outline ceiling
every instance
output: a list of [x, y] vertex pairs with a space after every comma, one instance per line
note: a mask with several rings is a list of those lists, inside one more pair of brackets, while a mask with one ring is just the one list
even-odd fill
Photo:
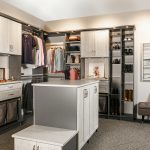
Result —
[[30, 14], [44, 21], [50, 21], [64, 19], [68, 19], [82, 17], [108, 14], [126, 12], [130, 11], [134, 11], [150, 9], [150, 0], [101, 0], [3, 0], [6, 2]]

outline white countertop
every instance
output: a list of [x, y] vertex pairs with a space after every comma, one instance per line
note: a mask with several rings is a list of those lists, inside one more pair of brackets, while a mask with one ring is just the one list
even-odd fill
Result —
[[61, 87], [80, 87], [85, 86], [90, 84], [99, 83], [99, 80], [88, 80], [82, 79], [84, 80], [58, 80], [60, 81], [56, 80], [52, 80], [54, 81], [40, 83], [32, 84], [34, 86], [46, 86]]
[[13, 138], [17, 138], [21, 139], [34, 141], [48, 144], [53, 145], [59, 146], [63, 146], [73, 138], [77, 133], [77, 131], [75, 130], [71, 130], [59, 128], [49, 127], [41, 126], [37, 125], [33, 125], [23, 130], [12, 135]]
[[1, 85], [14, 84], [18, 83], [22, 83], [22, 81], [9, 81], [7, 82], [0, 82], [0, 86]]

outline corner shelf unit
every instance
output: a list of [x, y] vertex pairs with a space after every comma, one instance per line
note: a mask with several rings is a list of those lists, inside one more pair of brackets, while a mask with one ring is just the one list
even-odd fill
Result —
[[135, 117], [134, 114], [134, 30], [134, 26], [125, 26], [123, 27], [119, 27], [114, 29], [110, 29], [110, 89], [109, 116], [112, 117], [116, 117], [123, 118], [127, 117], [128, 119], [129, 115], [131, 119]]

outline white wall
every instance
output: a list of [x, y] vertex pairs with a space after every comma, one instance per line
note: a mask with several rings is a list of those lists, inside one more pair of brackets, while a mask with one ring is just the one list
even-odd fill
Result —
[[136, 28], [135, 33], [135, 99], [137, 102], [150, 100], [150, 82], [142, 82], [141, 79], [141, 56], [142, 44], [147, 42], [150, 43], [150, 9], [146, 11], [134, 12], [118, 14], [101, 16], [88, 17], [75, 19], [69, 20], [64, 20], [49, 22], [47, 22], [46, 27], [48, 31], [59, 31], [74, 30], [78, 29], [95, 28], [101, 28], [118, 26], [125, 25], [135, 25]]
[[44, 21], [41, 20], [35, 17], [30, 15], [30, 14], [25, 13], [24, 11], [20, 10], [9, 4], [1, 0], [0, 1], [0, 13], [4, 13], [5, 14], [13, 17], [22, 21], [31, 25], [36, 26], [34, 27], [44, 28]]

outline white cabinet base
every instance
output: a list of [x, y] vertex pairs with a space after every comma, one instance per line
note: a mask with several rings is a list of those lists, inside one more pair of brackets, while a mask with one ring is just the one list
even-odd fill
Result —
[[[74, 141], [74, 137], [76, 137], [77, 133], [77, 131], [64, 129], [59, 128], [47, 127], [35, 125], [33, 125], [11, 136], [14, 138], [14, 150], [63, 150], [61, 149], [66, 150], [69, 148], [67, 147], [76, 147], [77, 142], [72, 142], [72, 138]], [[69, 142], [71, 143], [69, 146]]]

